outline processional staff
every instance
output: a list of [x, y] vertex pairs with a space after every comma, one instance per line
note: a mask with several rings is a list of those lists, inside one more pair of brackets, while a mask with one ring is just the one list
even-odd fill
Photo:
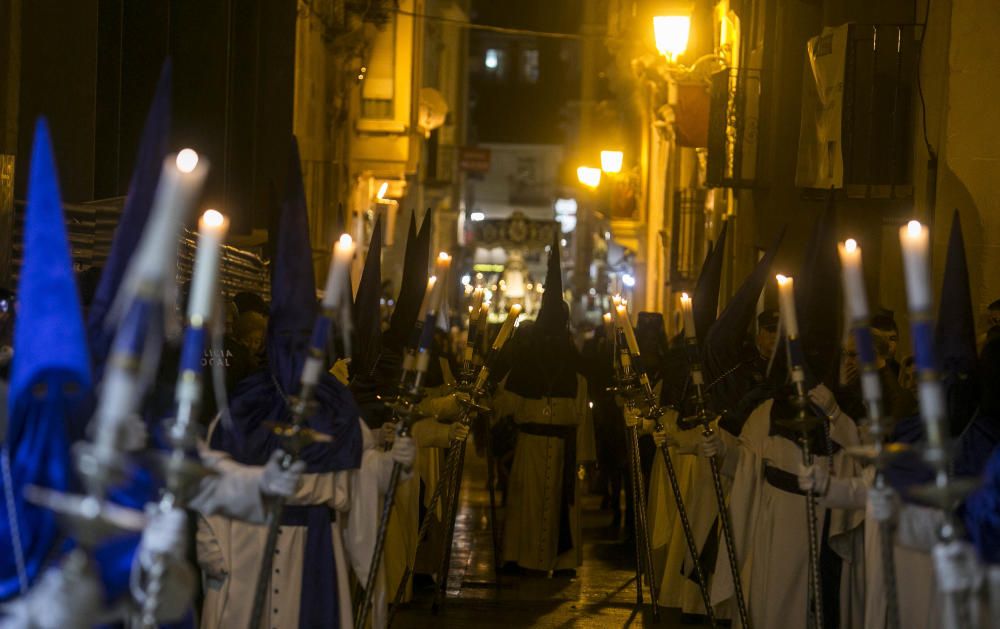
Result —
[[[684, 323], [685, 343], [689, 358], [691, 381], [694, 386], [697, 418], [703, 429], [702, 437], [711, 437], [714, 433], [707, 410], [700, 351], [694, 317], [692, 300], [686, 293], [682, 293], [680, 300]], [[713, 455], [709, 460], [719, 517], [727, 550], [727, 556], [733, 581], [738, 611], [742, 627], [751, 629], [751, 622], [744, 596], [739, 564], [736, 553], [731, 521], [721, 480], [718, 461]], [[696, 565], [700, 562], [693, 558]]]
[[[795, 387], [795, 403], [798, 408], [798, 415], [795, 419], [782, 421], [798, 433], [803, 462], [806, 467], [812, 465], [813, 461], [810, 440], [811, 433], [825, 421], [810, 414], [805, 383], [804, 359], [798, 327], [794, 298], [794, 282], [792, 277], [777, 275], [779, 294], [780, 322], [784, 330], [789, 369], [792, 381]], [[810, 489], [806, 493], [806, 514], [808, 531], [809, 557], [809, 582], [810, 606], [813, 616], [813, 628], [823, 629], [822, 583], [820, 561], [820, 548], [821, 542], [816, 517], [817, 498], [814, 490]]]

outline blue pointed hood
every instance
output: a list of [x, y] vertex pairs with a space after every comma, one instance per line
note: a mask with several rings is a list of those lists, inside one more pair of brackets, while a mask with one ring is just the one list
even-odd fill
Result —
[[271, 267], [271, 299], [267, 341], [268, 362], [271, 372], [288, 395], [298, 390], [298, 381], [305, 355], [306, 347], [315, 321], [318, 308], [309, 234], [308, 217], [297, 140], [293, 137], [288, 161], [285, 193], [281, 206], [275, 254]]
[[67, 432], [67, 418], [79, 411], [91, 388], [90, 362], [68, 240], [66, 232], [50, 138], [45, 120], [38, 120], [30, 165], [24, 233], [24, 257], [18, 290], [19, 301], [14, 336], [14, 354], [8, 400], [8, 428], [3, 440], [10, 459], [14, 515], [7, 512], [11, 502], [2, 501], [0, 523], [0, 601], [16, 595], [20, 588], [13, 550], [14, 537], [9, 523], [16, 517], [27, 580], [32, 582], [56, 548], [60, 534], [54, 514], [24, 501], [20, 489], [29, 483], [64, 491], [69, 487], [71, 463]]
[[418, 234], [415, 227], [415, 216], [411, 215], [411, 221], [404, 256], [404, 263], [398, 296], [390, 321], [390, 326], [385, 335], [385, 346], [395, 352], [400, 352], [409, 340], [420, 314], [419, 309], [422, 303], [429, 275], [431, 226], [432, 222], [432, 211], [429, 207], [422, 221]]
[[167, 155], [171, 119], [170, 115], [172, 75], [171, 63], [168, 59], [164, 64], [146, 120], [136, 157], [128, 193], [96, 291], [87, 314], [87, 330], [95, 371], [100, 373], [107, 358], [115, 331], [106, 321], [133, 254], [137, 248], [150, 214], [163, 162]]
[[953, 437], [960, 434], [972, 417], [979, 401], [979, 391], [977, 373], [978, 362], [975, 323], [964, 242], [959, 213], [955, 209], [952, 222], [940, 296], [935, 338], [937, 357], [940, 362], [948, 403], [948, 415]]

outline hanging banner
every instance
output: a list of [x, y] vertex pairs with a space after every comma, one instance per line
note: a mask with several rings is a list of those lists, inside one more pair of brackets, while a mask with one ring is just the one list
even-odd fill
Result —
[[843, 187], [844, 170], [842, 146], [842, 133], [844, 85], [849, 25], [824, 28], [822, 34], [809, 40], [807, 47], [808, 72], [803, 84], [802, 109], [796, 175], [796, 187], [825, 189]]

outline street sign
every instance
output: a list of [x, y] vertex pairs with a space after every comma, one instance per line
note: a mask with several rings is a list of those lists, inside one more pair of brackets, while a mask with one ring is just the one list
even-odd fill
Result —
[[477, 147], [460, 147], [459, 154], [459, 169], [465, 172], [485, 173], [490, 170], [491, 153], [490, 149]]

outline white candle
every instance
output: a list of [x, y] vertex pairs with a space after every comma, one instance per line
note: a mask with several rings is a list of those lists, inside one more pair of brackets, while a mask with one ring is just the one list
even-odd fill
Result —
[[779, 304], [782, 324], [787, 338], [792, 339], [797, 338], [799, 333], [797, 323], [796, 312], [794, 300], [794, 285], [793, 278], [779, 274], [776, 276], [779, 292]]
[[929, 277], [929, 229], [913, 219], [906, 225], [900, 228], [899, 235], [903, 255], [904, 269], [909, 310], [913, 313], [925, 313], [930, 311], [931, 305], [931, 295]]
[[419, 312], [422, 317], [432, 312], [431, 307], [432, 299], [435, 289], [437, 278], [433, 275], [428, 278], [427, 284]]
[[332, 259], [326, 280], [322, 305], [324, 309], [333, 309], [339, 306], [346, 292], [350, 276], [349, 272], [355, 249], [354, 240], [346, 233], [340, 236], [333, 249]]
[[606, 336], [609, 341], [613, 339], [614, 331], [613, 318], [611, 313], [604, 313], [602, 316]]
[[228, 227], [228, 220], [219, 212], [210, 208], [200, 217], [197, 246], [187, 312], [188, 319], [193, 325], [200, 326], [209, 319], [213, 311], [215, 295], [218, 291], [217, 282], [222, 241], [225, 237]]
[[684, 325], [684, 332], [685, 338], [690, 339], [696, 338], [696, 329], [693, 314], [692, 300], [687, 293], [681, 293], [680, 302]]
[[849, 312], [853, 321], [865, 320], [869, 314], [863, 273], [861, 248], [853, 238], [838, 244], [838, 251], [841, 263], [843, 288]]
[[492, 346], [493, 351], [499, 351], [509, 338], [514, 328], [516, 322], [521, 312], [522, 308], [519, 304], [512, 305], [504, 322]]
[[176, 272], [176, 252], [178, 239], [182, 226], [198, 197], [208, 171], [208, 160], [200, 159], [197, 153], [190, 149], [184, 149], [175, 155], [169, 155], [164, 161], [155, 194], [149, 220], [144, 230], [135, 258], [129, 268], [127, 284], [130, 293], [136, 289], [140, 281], [159, 282]]
[[619, 327], [623, 330], [630, 353], [634, 356], [638, 356], [640, 352], [629, 317], [625, 304], [619, 304], [616, 308], [617, 319]]
[[452, 260], [451, 256], [444, 252], [440, 252], [435, 261], [435, 275], [438, 279], [435, 285], [433, 297], [430, 305], [434, 313], [439, 313], [444, 303], [447, 286], [447, 280], [451, 262]]

